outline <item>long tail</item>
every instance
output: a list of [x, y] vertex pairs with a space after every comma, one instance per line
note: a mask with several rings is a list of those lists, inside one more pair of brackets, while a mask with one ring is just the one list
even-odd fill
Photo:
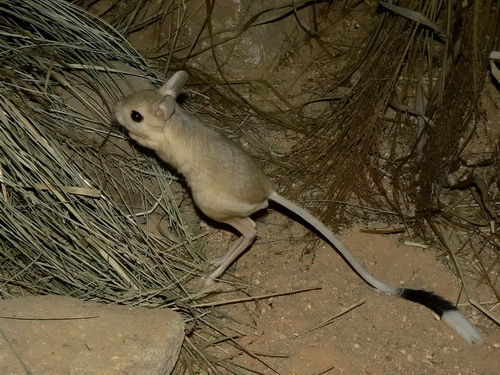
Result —
[[375, 288], [387, 293], [401, 297], [410, 301], [424, 305], [433, 311], [460, 336], [466, 341], [471, 344], [480, 344], [484, 342], [484, 339], [464, 315], [450, 302], [432, 292], [421, 290], [407, 289], [394, 286], [385, 283], [377, 279], [369, 273], [351, 252], [332, 231], [331, 231], [319, 220], [306, 210], [293, 202], [273, 191], [267, 199], [275, 202], [301, 217], [323, 235], [325, 239], [341, 253], [344, 258], [359, 275], [369, 284]]

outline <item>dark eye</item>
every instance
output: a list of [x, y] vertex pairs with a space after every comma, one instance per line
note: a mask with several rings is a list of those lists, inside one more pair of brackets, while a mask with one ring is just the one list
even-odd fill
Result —
[[138, 111], [133, 110], [130, 115], [131, 119], [135, 122], [138, 123], [142, 122], [144, 118], [141, 113], [137, 112]]

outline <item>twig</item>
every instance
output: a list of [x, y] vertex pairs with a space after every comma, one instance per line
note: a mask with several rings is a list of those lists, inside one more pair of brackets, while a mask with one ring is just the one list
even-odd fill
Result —
[[328, 319], [314, 327], [313, 327], [302, 332], [293, 334], [294, 337], [299, 337], [324, 327], [332, 323], [333, 323], [333, 321], [365, 303], [365, 300], [361, 300], [355, 304], [350, 306], [334, 316]]
[[248, 297], [222, 301], [213, 302], [209, 302], [201, 304], [197, 304], [192, 306], [194, 308], [200, 308], [220, 306], [232, 304], [241, 303], [257, 300], [270, 298], [279, 296], [283, 296], [301, 293], [310, 291], [315, 290], [321, 290], [321, 287], [310, 287], [312, 288], [307, 288], [293, 291], [272, 293], [263, 295], [255, 296]]

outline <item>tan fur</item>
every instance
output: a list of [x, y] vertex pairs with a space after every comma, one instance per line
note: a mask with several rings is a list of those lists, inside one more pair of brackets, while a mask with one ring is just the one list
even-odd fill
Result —
[[[206, 126], [193, 116], [178, 107], [170, 118], [165, 122], [155, 114], [158, 104], [162, 99], [162, 95], [156, 91], [140, 91], [119, 102], [117, 106], [117, 120], [126, 127], [132, 139], [144, 146], [155, 150], [160, 158], [178, 170], [186, 179], [191, 189], [194, 201], [202, 212], [212, 219], [225, 222], [232, 217], [246, 217], [259, 210], [267, 207], [267, 199], [272, 190], [272, 183], [253, 159], [244, 150], [222, 135]], [[134, 110], [142, 114], [144, 118], [143, 123], [135, 123], [128, 115]]]

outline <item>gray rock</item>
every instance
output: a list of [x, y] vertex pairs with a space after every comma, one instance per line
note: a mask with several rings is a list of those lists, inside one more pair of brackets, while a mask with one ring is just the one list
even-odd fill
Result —
[[176, 363], [184, 337], [184, 322], [179, 314], [168, 309], [154, 310], [145, 308], [97, 304], [67, 297], [51, 296], [0, 299], [0, 374], [7, 375], [27, 374], [74, 375], [141, 375], [170, 374]]

